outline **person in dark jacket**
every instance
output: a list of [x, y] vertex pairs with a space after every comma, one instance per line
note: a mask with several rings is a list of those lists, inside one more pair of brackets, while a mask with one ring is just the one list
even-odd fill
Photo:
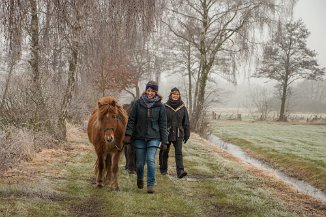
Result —
[[136, 150], [136, 161], [137, 183], [138, 188], [142, 190], [144, 183], [144, 171], [145, 161], [147, 164], [147, 193], [154, 193], [155, 173], [156, 170], [155, 165], [155, 157], [157, 149], [161, 143], [166, 144], [168, 143], [167, 120], [165, 108], [161, 101], [162, 97], [158, 93], [158, 86], [157, 82], [151, 81], [147, 83], [145, 91], [139, 99], [135, 102], [129, 115], [124, 142], [130, 144], [131, 136]]
[[168, 101], [165, 104], [167, 116], [168, 126], [168, 138], [169, 142], [166, 148], [160, 150], [159, 155], [160, 171], [163, 175], [167, 174], [168, 166], [168, 160], [171, 143], [174, 145], [175, 151], [175, 156], [177, 175], [178, 178], [182, 178], [188, 174], [184, 169], [182, 151], [182, 142], [186, 143], [190, 136], [190, 128], [188, 112], [181, 98], [179, 89], [176, 88], [176, 87], [171, 90]]

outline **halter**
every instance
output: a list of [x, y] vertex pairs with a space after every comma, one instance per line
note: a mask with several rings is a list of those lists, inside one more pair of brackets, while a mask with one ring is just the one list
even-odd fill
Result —
[[114, 131], [114, 130], [113, 126], [112, 128], [106, 128], [105, 127], [104, 132], [109, 131]]
[[[119, 151], [117, 152], [121, 152], [123, 149], [125, 145], [124, 142], [122, 148], [119, 148], [117, 145], [117, 143], [115, 139], [114, 139], [113, 143], [115, 148]], [[111, 128], [106, 128], [105, 127], [104, 132], [109, 131], [110, 131], [114, 132], [115, 128], [113, 127], [109, 127]], [[119, 115], [120, 114], [116, 115], [115, 119], [117, 124], [118, 124], [119, 119]]]
[[[115, 128], [113, 127], [109, 127], [111, 128], [106, 128], [105, 127], [104, 132], [109, 131], [113, 131], [114, 133]], [[115, 118], [114, 118], [118, 124], [119, 118], [119, 113], [118, 116], [117, 114]]]

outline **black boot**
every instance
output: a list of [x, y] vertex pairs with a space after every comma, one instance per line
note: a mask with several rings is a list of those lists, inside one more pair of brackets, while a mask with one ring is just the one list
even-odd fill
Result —
[[168, 160], [169, 154], [168, 150], [163, 151], [162, 148], [159, 153], [159, 164], [160, 172], [162, 175], [166, 175], [167, 174], [168, 166]]
[[143, 189], [144, 185], [144, 181], [141, 179], [137, 179], [137, 186], [139, 189]]
[[177, 172], [178, 179], [179, 177], [180, 179], [187, 175], [187, 172], [183, 170], [181, 170]]

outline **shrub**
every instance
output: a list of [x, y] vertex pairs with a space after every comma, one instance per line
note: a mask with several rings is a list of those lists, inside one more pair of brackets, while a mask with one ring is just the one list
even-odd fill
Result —
[[22, 160], [28, 161], [32, 159], [33, 154], [35, 153], [34, 148], [33, 137], [31, 131], [25, 129], [21, 129], [14, 127], [8, 127], [3, 130], [0, 130], [0, 170], [5, 170], [14, 166], [14, 164], [19, 162]]
[[0, 129], [0, 171], [6, 170], [14, 167], [18, 163], [23, 160], [24, 161], [31, 161], [35, 153], [40, 151], [45, 148], [55, 148], [59, 147], [59, 143], [52, 136], [48, 134], [43, 132], [39, 132], [33, 133], [32, 131], [25, 128], [19, 128], [12, 126]]

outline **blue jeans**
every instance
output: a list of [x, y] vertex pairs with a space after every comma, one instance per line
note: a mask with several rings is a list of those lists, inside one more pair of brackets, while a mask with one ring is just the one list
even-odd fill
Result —
[[145, 161], [147, 164], [147, 186], [153, 186], [155, 182], [155, 175], [156, 171], [155, 164], [155, 157], [158, 146], [159, 148], [160, 141], [158, 140], [151, 140], [147, 141], [143, 140], [135, 140], [134, 143], [136, 151], [136, 161], [137, 179], [139, 179], [143, 180], [144, 176], [144, 171]]

